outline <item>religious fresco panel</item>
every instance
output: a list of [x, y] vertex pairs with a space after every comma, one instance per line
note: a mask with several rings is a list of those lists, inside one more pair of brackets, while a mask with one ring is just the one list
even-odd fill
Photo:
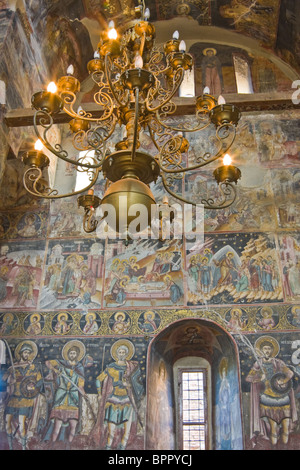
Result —
[[257, 2], [253, 2], [250, 4], [247, 2], [238, 2], [235, 0], [229, 0], [225, 2], [222, 0], [216, 2], [215, 8], [218, 10], [219, 17], [218, 19], [222, 18], [237, 31], [258, 40], [268, 47], [275, 47], [276, 43], [278, 22], [279, 14], [280, 0], [264, 0], [263, 5], [257, 4]]
[[48, 211], [37, 211], [33, 212], [27, 211], [26, 213], [22, 212], [4, 212], [0, 213], [0, 239], [20, 239], [45, 238], [47, 234], [48, 224]]
[[45, 251], [45, 241], [21, 241], [19, 242], [1, 242], [0, 247], [0, 308], [27, 309], [35, 309], [38, 303], [40, 288], [40, 284], [42, 277], [43, 262]]
[[227, 46], [198, 42], [200, 43], [194, 43], [189, 50], [189, 53], [194, 57], [195, 67], [195, 80], [196, 96], [200, 96], [202, 93], [204, 88], [208, 87], [210, 91], [210, 94], [216, 97], [224, 93], [236, 93], [237, 89], [235, 77], [235, 73], [233, 59], [233, 54], [242, 51], [238, 48], [234, 48]]
[[[271, 231], [274, 227], [274, 220], [276, 220], [276, 211], [270, 178], [270, 174], [268, 170], [263, 170], [257, 175], [257, 168], [253, 167], [246, 167], [244, 172], [242, 166], [239, 164], [243, 176], [237, 189], [238, 193], [236, 201], [232, 205], [227, 208], [218, 210], [208, 209], [204, 210], [204, 232], [235, 231]], [[215, 181], [211, 173], [207, 171], [201, 171], [185, 174], [185, 197], [195, 203], [200, 204], [202, 198], [214, 197], [216, 202], [221, 198]]]
[[195, 0], [191, 2], [182, 3], [180, 0], [171, 1], [173, 0], [168, 0], [164, 3], [158, 2], [155, 0], [151, 1], [147, 4], [150, 9], [151, 15], [151, 20], [154, 21], [167, 20], [174, 17], [187, 16], [191, 18], [195, 18], [199, 24], [203, 25], [207, 25], [211, 24], [211, 13], [210, 8], [211, 0]]
[[73, 309], [56, 311], [28, 310], [23, 310], [16, 312], [0, 310], [0, 331], [2, 337], [31, 337], [48, 336], [57, 337], [61, 336], [68, 337], [80, 336], [85, 337], [99, 337], [103, 336], [112, 337], [120, 337], [128, 335], [140, 336], [145, 338], [154, 337], [171, 324], [183, 319], [190, 318], [208, 320], [220, 325], [225, 330], [231, 334], [277, 331], [294, 331], [300, 328], [300, 304], [285, 304], [281, 303], [268, 305], [262, 303], [256, 305], [218, 306], [183, 308], [175, 308], [139, 309], [131, 310], [125, 309], [113, 310], [107, 309], [82, 311]]
[[280, 255], [282, 267], [283, 277], [283, 288], [286, 301], [296, 301], [296, 302], [300, 300], [300, 254], [299, 256], [300, 248], [300, 238], [299, 233], [295, 232], [287, 232], [279, 235], [279, 239]]
[[300, 198], [299, 194], [300, 184], [300, 169], [289, 168], [279, 169], [272, 169], [271, 172], [272, 178], [271, 182], [276, 206], [276, 212], [278, 224], [280, 228], [293, 230], [294, 229], [299, 229], [300, 225], [300, 217], [299, 213], [300, 205]]
[[253, 89], [255, 93], [266, 93], [275, 92], [290, 91], [292, 86], [292, 81], [270, 60], [264, 57], [260, 57], [254, 56], [251, 61], [251, 73], [252, 79]]
[[121, 240], [109, 240], [106, 249], [105, 283], [104, 294], [104, 306], [109, 307], [123, 306], [127, 308], [131, 306], [168, 306], [184, 304], [183, 285], [183, 251], [182, 240], [167, 240], [163, 243], [158, 240], [140, 239], [127, 243]]
[[50, 211], [49, 238], [56, 238], [60, 237], [64, 238], [69, 237], [82, 237], [87, 235], [83, 228], [83, 208], [78, 208], [77, 197], [71, 197], [64, 199], [59, 199], [51, 202]]
[[[1, 369], [1, 398], [4, 396], [13, 375], [21, 384], [4, 406], [1, 399], [0, 430], [2, 450], [19, 450], [24, 449], [46, 450], [84, 449], [129, 449], [142, 450], [144, 446], [144, 425], [146, 381], [146, 367], [147, 343], [146, 339], [122, 337], [118, 340], [111, 338], [90, 338], [70, 339], [48, 337], [50, 338], [4, 341], [5, 347], [11, 358], [11, 365]], [[26, 404], [33, 412], [30, 418], [30, 425], [22, 435], [19, 431], [11, 435], [10, 427], [14, 421], [11, 410], [19, 396], [26, 400]], [[122, 426], [122, 420], [117, 427], [113, 426], [120, 410], [127, 415], [127, 427]], [[122, 399], [116, 406], [110, 396], [111, 390]], [[31, 366], [24, 370], [20, 367], [29, 357]], [[64, 425], [60, 427], [62, 415], [68, 415]], [[65, 385], [66, 380], [70, 381], [71, 387], [66, 393]], [[68, 395], [68, 405], [64, 406], [66, 394]], [[123, 376], [127, 377], [128, 385], [125, 379], [121, 386]]]
[[226, 233], [217, 235], [209, 234], [204, 238], [204, 243], [198, 244], [190, 243], [187, 247], [186, 261], [187, 265], [187, 286], [188, 294], [187, 305], [216, 304], [225, 304], [229, 303], [244, 304], [263, 302], [271, 303], [283, 301], [280, 267], [274, 236], [270, 234], [256, 233], [233, 234]]
[[45, 270], [40, 300], [40, 308], [45, 309], [64, 309], [73, 308], [77, 309], [100, 308], [101, 304], [102, 280], [104, 263], [104, 244], [102, 240], [94, 239], [74, 239], [66, 240], [61, 239], [57, 240], [50, 240], [48, 247], [46, 258]]
[[242, 165], [255, 166], [259, 165], [260, 161], [258, 157], [258, 144], [256, 136], [255, 121], [250, 116], [246, 116], [242, 115], [238, 125], [236, 129], [236, 138], [230, 150], [230, 154], [233, 160], [234, 164], [238, 165]]
[[300, 146], [299, 137], [300, 121], [295, 119], [293, 120], [278, 120], [269, 115], [263, 118], [257, 119], [255, 127], [255, 132], [258, 148], [258, 152], [260, 163], [267, 168], [285, 167], [296, 167], [299, 165], [300, 157]]
[[235, 337], [239, 348], [241, 371], [242, 399], [246, 413], [244, 414], [245, 448], [249, 450], [282, 450], [287, 449], [291, 450], [299, 448], [300, 433], [299, 410], [300, 387], [299, 332], [278, 333], [271, 331], [264, 334], [241, 335]]

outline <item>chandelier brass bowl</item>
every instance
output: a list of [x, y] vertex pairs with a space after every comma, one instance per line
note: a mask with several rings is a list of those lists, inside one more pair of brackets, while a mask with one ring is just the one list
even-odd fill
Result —
[[[98, 222], [95, 216], [97, 207], [111, 203], [117, 213], [117, 231], [125, 228], [118, 223], [123, 210], [119, 201], [126, 196], [128, 205], [144, 204], [149, 213], [146, 223], [150, 223], [151, 207], [156, 201], [148, 185], [160, 180], [167, 193], [183, 203], [194, 204], [196, 203], [177, 194], [174, 189], [176, 181], [183, 178], [187, 172], [198, 171], [221, 158], [229, 151], [235, 139], [240, 113], [237, 107], [226, 103], [218, 104], [218, 98], [207, 92], [195, 99], [195, 114], [182, 121], [176, 118], [176, 98], [186, 72], [193, 68], [193, 57], [185, 51], [184, 41], [179, 41], [177, 32], [162, 46], [155, 46], [155, 26], [149, 22], [149, 10], [141, 3], [126, 24], [119, 25], [120, 35], [111, 23], [100, 34], [100, 42], [93, 58], [86, 65], [96, 90], [93, 97], [98, 112], [83, 109], [77, 98], [81, 86], [71, 67], [65, 76], [59, 78], [56, 92], [43, 91], [36, 93], [32, 99], [35, 132], [45, 147], [54, 156], [74, 166], [78, 172], [86, 171], [90, 182], [85, 188], [65, 194], [39, 183], [43, 178], [43, 173], [49, 161], [40, 156], [28, 155], [22, 159], [27, 167], [24, 173], [24, 186], [32, 195], [51, 199], [62, 198], [79, 194], [78, 205], [84, 209], [83, 230], [90, 232], [96, 230]], [[219, 189], [219, 195], [212, 197], [202, 197], [200, 203], [210, 209], [220, 209], [230, 206], [236, 198], [236, 186], [241, 170], [224, 165], [213, 174]], [[70, 129], [73, 134], [73, 150], [71, 158], [60, 145], [51, 145], [48, 135], [54, 122], [54, 116], [61, 111], [70, 116]], [[189, 145], [188, 138], [191, 133], [213, 129], [214, 147], [198, 154], [192, 165], [187, 158]], [[106, 191], [102, 199], [94, 194], [94, 187], [100, 177], [106, 179]], [[112, 139], [117, 125], [123, 128], [123, 139], [115, 143], [115, 151], [110, 150], [108, 144]], [[154, 150], [149, 154], [142, 149], [142, 133], [148, 134]], [[128, 218], [125, 229], [133, 219]], [[87, 158], [82, 157], [82, 151], [86, 153]]]
[[118, 233], [123, 237], [124, 233], [130, 235], [130, 225], [138, 218], [135, 210], [133, 214], [130, 208], [136, 208], [139, 215], [142, 211], [142, 216], [146, 213], [146, 217], [142, 217], [138, 228], [136, 226], [138, 232], [143, 232], [151, 223], [151, 217], [153, 213], [152, 206], [156, 206], [156, 201], [149, 187], [149, 186], [135, 178], [129, 177], [125, 177], [111, 184], [105, 193], [102, 199], [101, 203], [105, 208], [105, 205], [113, 207], [119, 216], [113, 219], [111, 226]]

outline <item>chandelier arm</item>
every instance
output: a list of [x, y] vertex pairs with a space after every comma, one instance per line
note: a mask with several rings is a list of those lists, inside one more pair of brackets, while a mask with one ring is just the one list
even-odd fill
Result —
[[[83, 163], [79, 161], [73, 160], [65, 156], [68, 155], [66, 151], [58, 151], [48, 142], [46, 134], [47, 134], [48, 130], [52, 127], [53, 121], [52, 117], [45, 111], [39, 110], [34, 115], [34, 128], [37, 136], [48, 150], [62, 160], [73, 165], [83, 167], [89, 169], [100, 169], [102, 166], [102, 161], [98, 164], [93, 164]], [[41, 112], [45, 119], [46, 115], [48, 122], [48, 126], [43, 118], [39, 119], [39, 124], [45, 129], [42, 137], [40, 133], [37, 124], [37, 115]], [[56, 147], [60, 148], [60, 144], [56, 144]]]
[[[151, 94], [152, 89], [149, 89], [148, 93], [147, 98], [145, 101], [146, 108], [148, 112], [156, 112], [156, 111], [161, 109], [162, 108], [167, 104], [168, 104], [178, 90], [182, 82], [184, 74], [184, 70], [181, 66], [180, 68], [176, 70], [175, 76], [173, 82], [173, 88], [169, 94], [169, 95], [163, 102], [159, 104], [155, 107], [151, 108], [149, 104], [149, 99], [148, 99], [150, 92]], [[157, 82], [158, 81], [156, 77], [155, 77]], [[176, 109], [176, 104], [175, 107]]]
[[111, 92], [115, 100], [119, 105], [119, 106], [123, 107], [126, 103], [122, 103], [119, 99], [115, 91], [114, 86], [109, 73], [108, 72], [109, 68], [109, 64], [108, 62], [110, 55], [108, 52], [105, 56], [105, 72], [107, 81]]
[[112, 123], [107, 127], [100, 126], [92, 129], [84, 130], [80, 130], [73, 135], [73, 144], [75, 149], [79, 151], [89, 150], [93, 149], [96, 150], [99, 145], [99, 140], [101, 140], [101, 144], [104, 148], [104, 143], [110, 138], [115, 129], [117, 121], [116, 115], [113, 114], [110, 118]]
[[94, 218], [94, 212], [95, 212], [94, 208], [86, 207], [84, 208], [83, 227], [85, 232], [87, 233], [91, 233], [95, 231], [98, 225], [98, 220]]
[[[80, 119], [91, 122], [95, 122], [104, 121], [109, 118], [113, 111], [113, 102], [109, 95], [105, 93], [100, 94], [99, 96], [105, 95], [106, 99], [106, 103], [103, 104], [104, 111], [102, 116], [93, 117], [92, 112], [87, 112], [82, 109], [79, 113], [74, 110], [73, 106], [76, 100], [76, 94], [71, 91], [64, 91], [59, 95], [63, 102], [63, 111], [71, 117], [75, 119]], [[102, 105], [98, 101], [94, 98], [98, 105]], [[108, 101], [111, 103], [109, 107], [107, 105]], [[99, 94], [99, 90], [95, 95]], [[101, 87], [104, 88], [105, 84]]]
[[[219, 189], [223, 197], [222, 202], [216, 205], [211, 197], [207, 199], [203, 198], [198, 202], [196, 203], [180, 196], [174, 192], [169, 188], [164, 175], [161, 175], [163, 185], [165, 189], [170, 195], [176, 199], [181, 201], [181, 202], [195, 206], [199, 204], [203, 205], [204, 209], [221, 209], [226, 208], [232, 205], [236, 199], [237, 193], [236, 189], [231, 182], [227, 181], [219, 184]], [[233, 196], [232, 200], [227, 197], [232, 195], [233, 192]]]
[[203, 204], [205, 210], [206, 209], [222, 209], [226, 208], [230, 206], [235, 202], [237, 194], [237, 191], [235, 185], [231, 182], [227, 180], [225, 180], [225, 181], [219, 184], [218, 186], [223, 198], [221, 203], [217, 204], [214, 203], [213, 199], [209, 198], [210, 199], [204, 199], [206, 198], [201, 199], [201, 204]]
[[[184, 168], [174, 169], [168, 169], [164, 167], [161, 163], [160, 158], [158, 163], [160, 167], [163, 172], [171, 174], [180, 173], [184, 173], [188, 171], [192, 171], [207, 165], [217, 160], [227, 152], [231, 147], [235, 139], [236, 133], [235, 126], [226, 124], [219, 126], [216, 135], [218, 140], [220, 144], [220, 148], [214, 156], [208, 159], [203, 162], [196, 165]], [[222, 144], [222, 139], [219, 135], [221, 127], [231, 127], [233, 130], [233, 135], [230, 141], [225, 148]], [[171, 139], [164, 144], [164, 147], [168, 143]], [[161, 153], [160, 156], [161, 158]]]
[[152, 128], [151, 127], [149, 123], [148, 124], [147, 128], [148, 126], [149, 134], [151, 139], [158, 151], [160, 151], [160, 148], [156, 141], [154, 137], [154, 133]]
[[159, 63], [161, 63], [163, 58], [163, 54], [161, 51], [157, 50], [158, 51], [152, 51], [152, 54], [150, 59], [148, 63], [148, 69], [156, 78], [160, 75], [165, 74], [171, 69], [169, 65], [162, 64], [159, 68]]
[[[47, 199], [57, 199], [79, 195], [93, 187], [97, 181], [99, 173], [99, 169], [96, 169], [95, 174], [89, 185], [82, 189], [81, 190], [59, 195], [57, 190], [49, 188], [50, 187], [43, 188], [43, 194], [38, 190], [38, 186], [42, 179], [42, 170], [36, 167], [32, 167], [27, 169], [24, 173], [23, 178], [23, 183], [26, 190], [32, 195], [36, 197], [39, 197]], [[33, 191], [28, 185], [29, 180], [32, 184]]]

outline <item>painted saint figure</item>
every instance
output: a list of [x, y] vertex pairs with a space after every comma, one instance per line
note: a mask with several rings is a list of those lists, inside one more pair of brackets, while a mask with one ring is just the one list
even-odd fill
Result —
[[81, 341], [73, 340], [65, 344], [62, 353], [63, 360], [50, 360], [45, 362], [50, 371], [47, 380], [54, 382], [54, 390], [55, 390], [50, 417], [51, 424], [48, 430], [48, 435], [51, 435], [51, 439], [53, 443], [60, 437], [60, 433], [68, 426], [69, 430], [67, 441], [70, 446], [76, 434], [80, 417], [81, 403], [81, 397], [85, 395], [84, 386], [85, 382], [84, 373], [84, 365], [82, 361], [85, 355], [85, 347]]
[[[130, 437], [135, 435], [138, 416], [137, 404], [143, 393], [143, 386], [139, 383], [140, 373], [138, 362], [130, 360], [134, 354], [134, 345], [129, 341], [124, 339], [114, 343], [111, 348], [111, 355], [114, 361], [107, 365], [104, 371], [98, 376], [96, 381], [99, 397], [99, 413], [97, 422], [92, 435], [107, 449], [111, 449], [114, 443], [118, 438], [118, 449], [126, 449]], [[107, 428], [104, 425], [106, 422]]]
[[216, 49], [212, 48], [207, 48], [203, 50], [204, 57], [201, 64], [202, 72], [202, 84], [203, 88], [208, 87], [211, 95], [218, 96], [222, 94], [224, 86], [223, 80], [221, 63], [219, 59], [216, 55], [217, 53]]
[[260, 436], [270, 440], [273, 445], [277, 444], [280, 432], [283, 444], [287, 444], [292, 427], [297, 420], [297, 413], [294, 392], [292, 388], [291, 380], [294, 374], [292, 370], [281, 360], [276, 358], [279, 352], [279, 344], [273, 337], [267, 336], [262, 336], [255, 342], [255, 348], [259, 357], [246, 377], [246, 381], [251, 383], [251, 439]]
[[7, 380], [8, 390], [8, 399], [5, 411], [5, 420], [9, 449], [13, 451], [13, 441], [15, 436], [20, 437], [22, 450], [27, 450], [28, 431], [29, 423], [33, 416], [34, 410], [35, 400], [39, 393], [42, 385], [42, 376], [40, 372], [40, 368], [36, 365], [33, 362], [37, 354], [37, 347], [35, 343], [31, 341], [25, 341], [16, 346], [15, 355], [17, 362], [10, 367], [3, 378]]

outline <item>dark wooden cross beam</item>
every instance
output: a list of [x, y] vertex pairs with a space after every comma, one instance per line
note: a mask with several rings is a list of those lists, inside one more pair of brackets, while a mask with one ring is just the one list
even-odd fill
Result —
[[[249, 113], [265, 111], [274, 112], [287, 110], [300, 109], [300, 105], [294, 104], [292, 100], [292, 93], [281, 93], [280, 95], [271, 93], [263, 93], [261, 94], [232, 94], [224, 95], [226, 102], [237, 106], [242, 113]], [[9, 110], [5, 113], [4, 119], [5, 123], [8, 127], [14, 127], [32, 126], [33, 122], [34, 110], [29, 108]], [[195, 98], [176, 98], [172, 100], [176, 103], [177, 108], [173, 116], [193, 115], [195, 112]], [[86, 111], [93, 113], [94, 117], [101, 116], [102, 113], [101, 108], [94, 103], [83, 103], [82, 106]], [[68, 123], [72, 118], [63, 111], [53, 116], [54, 123], [59, 124]]]

